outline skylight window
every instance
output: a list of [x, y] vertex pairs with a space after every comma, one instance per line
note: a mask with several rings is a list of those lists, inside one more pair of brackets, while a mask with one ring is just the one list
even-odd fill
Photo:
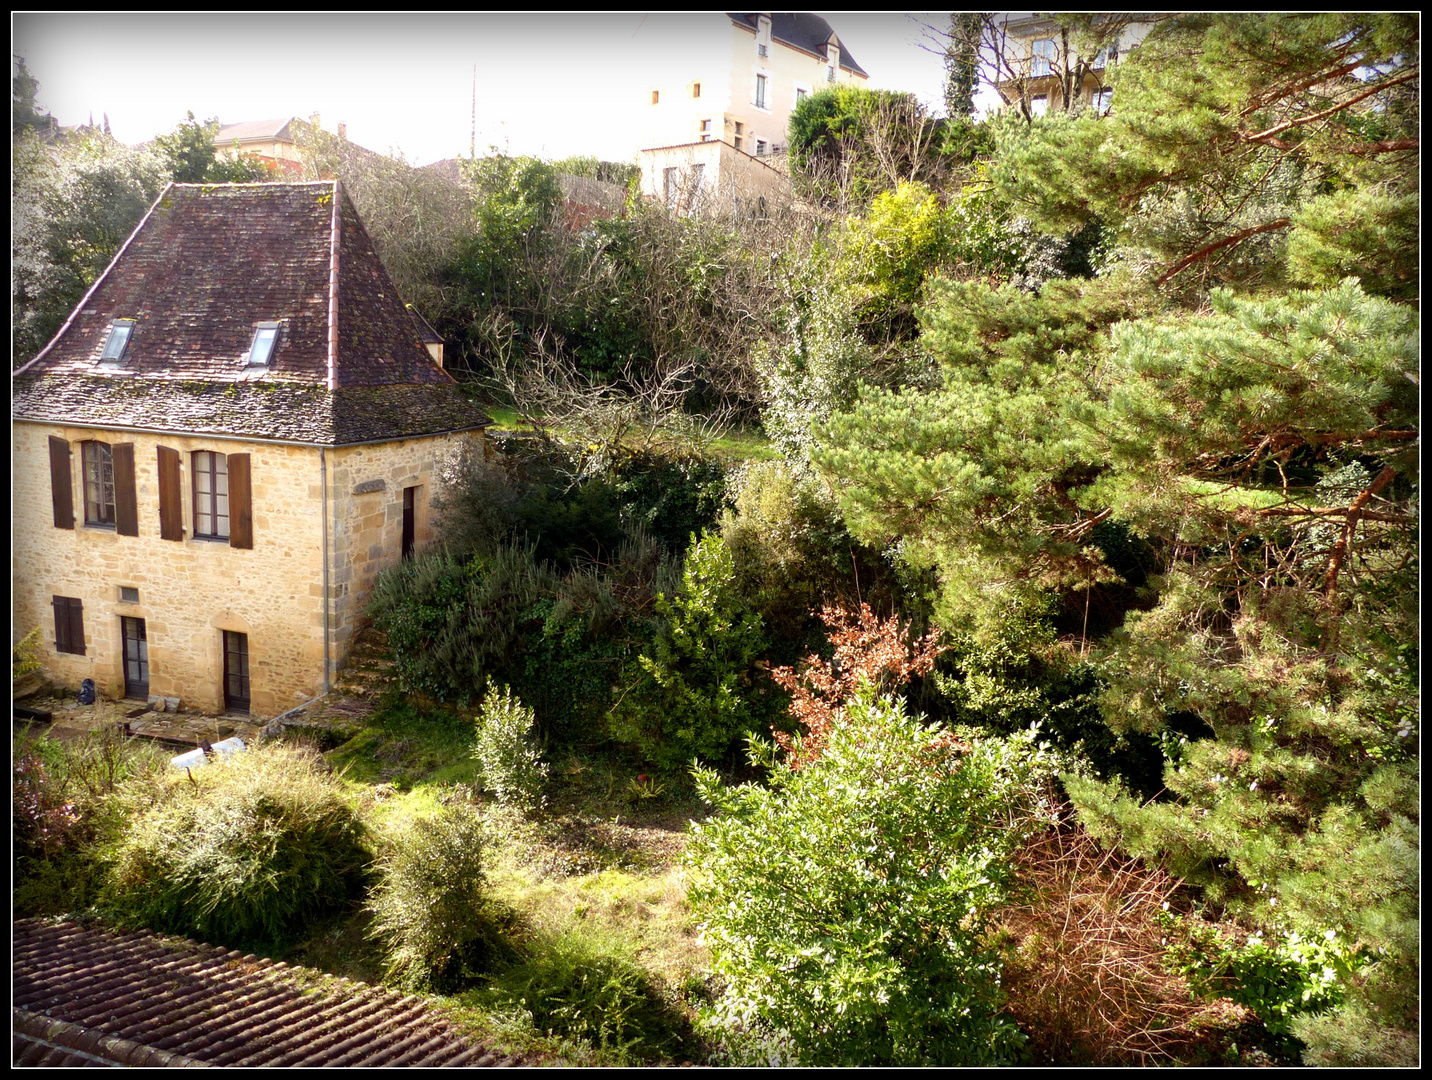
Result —
[[134, 320], [126, 319], [116, 319], [111, 324], [101, 357], [101, 362], [118, 363], [122, 360], [135, 325]]
[[259, 323], [254, 334], [248, 359], [249, 366], [267, 366], [270, 362], [278, 334], [279, 324], [275, 322]]

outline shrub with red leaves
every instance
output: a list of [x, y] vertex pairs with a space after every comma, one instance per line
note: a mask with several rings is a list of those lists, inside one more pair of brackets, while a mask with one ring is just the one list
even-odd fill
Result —
[[775, 741], [784, 750], [789, 768], [798, 769], [819, 757], [835, 720], [862, 683], [869, 683], [885, 693], [907, 682], [912, 676], [929, 674], [938, 655], [938, 632], [934, 630], [913, 644], [906, 642], [906, 634], [895, 615], [881, 622], [866, 603], [861, 603], [858, 613], [834, 606], [824, 606], [819, 614], [835, 652], [829, 661], [811, 653], [802, 661], [799, 672], [788, 666], [771, 668], [772, 678], [793, 696], [789, 711], [807, 730], [799, 740], [785, 732], [773, 730]]

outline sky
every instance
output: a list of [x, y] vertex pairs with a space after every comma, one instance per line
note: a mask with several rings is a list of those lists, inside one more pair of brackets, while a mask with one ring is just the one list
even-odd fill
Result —
[[[469, 153], [475, 66], [477, 95], [476, 149], [559, 158], [576, 153], [627, 162], [641, 145], [642, 98], [667, 70], [678, 70], [695, 34], [724, 32], [719, 14], [601, 13], [496, 14], [101, 14], [12, 13], [12, 56], [22, 56], [40, 85], [37, 104], [67, 127], [108, 116], [113, 136], [130, 145], [171, 130], [191, 110], [200, 120], [218, 116], [225, 123], [317, 114], [328, 131], [345, 121], [348, 139], [375, 151], [400, 152], [415, 166]], [[945, 24], [948, 13], [836, 13], [822, 13], [876, 87], [910, 92], [943, 112], [943, 61], [930, 47], [928, 26]]]

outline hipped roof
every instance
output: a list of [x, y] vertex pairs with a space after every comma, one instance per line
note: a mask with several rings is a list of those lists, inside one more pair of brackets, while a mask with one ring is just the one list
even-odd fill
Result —
[[[342, 443], [487, 424], [423, 347], [419, 329], [384, 269], [350, 200], [337, 181], [240, 185], [170, 185], [51, 342], [15, 376], [16, 417], [111, 424], [122, 401], [144, 415], [143, 427]], [[111, 323], [131, 318], [136, 325], [120, 366], [99, 363]], [[269, 365], [251, 368], [247, 359], [257, 324], [278, 322], [280, 331]], [[349, 400], [363, 399], [363, 423], [355, 425], [333, 397], [337, 393], [404, 387], [406, 393], [343, 395]], [[248, 410], [221, 409], [219, 401], [246, 400]], [[374, 411], [391, 399], [394, 408], [383, 423]], [[421, 398], [429, 407], [414, 411], [398, 405]], [[280, 405], [303, 415], [272, 415]]]

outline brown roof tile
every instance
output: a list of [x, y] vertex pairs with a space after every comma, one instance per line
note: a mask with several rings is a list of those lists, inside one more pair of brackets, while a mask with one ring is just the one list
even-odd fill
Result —
[[[170, 185], [52, 341], [14, 376], [14, 417], [123, 425], [185, 432], [248, 435], [332, 444], [482, 426], [489, 422], [457, 392], [452, 377], [434, 363], [340, 183], [328, 182], [239, 185]], [[279, 322], [280, 332], [268, 367], [250, 368], [247, 357], [257, 323]], [[99, 362], [109, 328], [115, 319], [135, 319], [134, 330], [120, 366]], [[344, 397], [345, 389], [402, 387], [390, 404], [364, 395]]]
[[489, 1050], [454, 1029], [421, 998], [332, 977], [316, 993], [302, 969], [177, 938], [165, 938], [146, 932], [122, 932], [65, 921], [30, 919], [14, 923], [14, 992], [12, 1062], [30, 1065], [90, 1064], [258, 1066], [411, 1065], [514, 1065], [522, 1062]]

